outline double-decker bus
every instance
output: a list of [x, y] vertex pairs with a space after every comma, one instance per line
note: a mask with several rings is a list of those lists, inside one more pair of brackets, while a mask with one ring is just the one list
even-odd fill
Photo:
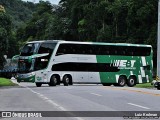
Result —
[[38, 41], [28, 42], [22, 49], [20, 53], [18, 65], [19, 69], [19, 73], [17, 79], [18, 82], [35, 82], [37, 87], [39, 87], [43, 84], [47, 84], [50, 86], [54, 86], [58, 85], [62, 83], [66, 86], [71, 85], [74, 83], [102, 84], [105, 86], [112, 85], [119, 86], [123, 86], [127, 85], [131, 87], [139, 83], [146, 83], [152, 81], [152, 71], [153, 65], [152, 56], [153, 54], [151, 45], [130, 44], [124, 43], [112, 43], [90, 42], [77, 42], [73, 41], [53, 40], [47, 40], [45, 41]]

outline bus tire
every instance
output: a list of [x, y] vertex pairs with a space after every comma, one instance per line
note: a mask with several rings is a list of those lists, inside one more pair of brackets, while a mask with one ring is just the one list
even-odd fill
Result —
[[160, 87], [157, 87], [157, 90], [160, 90]]
[[113, 84], [109, 83], [102, 83], [103, 86], [111, 86]]
[[53, 74], [50, 80], [49, 86], [56, 86], [57, 84], [57, 77], [54, 75]]
[[60, 85], [60, 81], [58, 79], [57, 84], [58, 85]]
[[132, 87], [136, 85], [136, 77], [132, 76], [131, 75], [127, 81], [127, 85], [130, 87]]
[[126, 85], [126, 77], [124, 76], [119, 76], [118, 82], [118, 86], [121, 86], [122, 87]]
[[70, 77], [67, 75], [66, 74], [63, 78], [63, 82], [64, 86], [68, 86], [70, 82]]
[[60, 80], [60, 76], [57, 76], [57, 85], [60, 85], [61, 81]]
[[42, 83], [36, 83], [37, 88], [38, 87], [41, 87], [42, 85]]
[[72, 78], [73, 77], [69, 76], [70, 78], [69, 85], [73, 85]]

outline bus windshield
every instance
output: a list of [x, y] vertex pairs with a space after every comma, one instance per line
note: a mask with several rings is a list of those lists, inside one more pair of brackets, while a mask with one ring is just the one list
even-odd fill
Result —
[[[44, 69], [46, 68], [49, 62], [51, 56], [56, 45], [56, 43], [43, 43], [39, 45], [40, 44], [34, 43], [36, 44], [32, 44], [28, 43], [30, 44], [26, 44], [23, 48], [21, 52], [21, 56], [29, 56], [32, 58], [31, 60], [27, 59], [23, 59], [23, 57], [20, 58], [19, 60], [18, 69], [19, 67], [19, 72], [24, 73], [26, 73], [39, 70]], [[39, 47], [38, 51], [36, 48], [38, 48]]]
[[32, 62], [30, 62], [27, 60], [19, 60], [18, 64], [18, 68], [20, 73], [27, 73], [33, 71], [33, 59]]
[[23, 56], [28, 56], [32, 55], [37, 52], [39, 44], [40, 43], [30, 43], [28, 44], [27, 44], [22, 48], [21, 53], [20, 55]]

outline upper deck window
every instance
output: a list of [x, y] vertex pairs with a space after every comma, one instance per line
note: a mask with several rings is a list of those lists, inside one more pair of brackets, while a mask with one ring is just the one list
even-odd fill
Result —
[[151, 53], [151, 47], [139, 46], [125, 46], [109, 45], [104, 45], [88, 44], [60, 44], [60, 45], [56, 54], [56, 55], [71, 54], [79, 54], [90, 55], [88, 54], [93, 55], [113, 55], [130, 56], [149, 56]]
[[38, 70], [46, 68], [48, 64], [52, 54], [56, 45], [56, 43], [42, 43], [40, 46], [39, 51], [38, 49], [38, 54], [50, 53], [48, 55], [40, 57], [38, 57], [35, 59], [34, 70]]
[[38, 54], [40, 54], [47, 53], [52, 54], [53, 51], [56, 45], [56, 43], [42, 43], [40, 46], [39, 51], [38, 49]]
[[39, 43], [29, 43], [27, 44], [22, 48], [21, 53], [20, 55], [23, 56], [29, 56], [34, 54], [35, 52], [36, 54], [38, 49]]

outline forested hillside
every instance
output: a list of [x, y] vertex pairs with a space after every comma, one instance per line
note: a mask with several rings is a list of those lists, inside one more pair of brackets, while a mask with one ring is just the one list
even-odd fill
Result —
[[[154, 47], [154, 58], [156, 61], [156, 52], [157, 30], [157, 24], [158, 0], [61, 0], [58, 6], [52, 5], [48, 2], [40, 1], [39, 5], [28, 2], [23, 2], [20, 0], [0, 0], [0, 4], [4, 6], [6, 15], [11, 17], [10, 19], [12, 23], [12, 35], [18, 48], [22, 45], [27, 41], [38, 40], [55, 39], [59, 39], [79, 41], [87, 41], [110, 42], [115, 43], [120, 42], [127, 43], [150, 44]], [[7, 40], [12, 41], [11, 38]]]
[[24, 2], [20, 0], [0, 0], [0, 5], [2, 5], [5, 9], [6, 12], [11, 18], [14, 29], [16, 29], [22, 26], [22, 25], [26, 25], [25, 24], [28, 20], [32, 18], [32, 13], [33, 13], [35, 9], [35, 5], [31, 2]]

